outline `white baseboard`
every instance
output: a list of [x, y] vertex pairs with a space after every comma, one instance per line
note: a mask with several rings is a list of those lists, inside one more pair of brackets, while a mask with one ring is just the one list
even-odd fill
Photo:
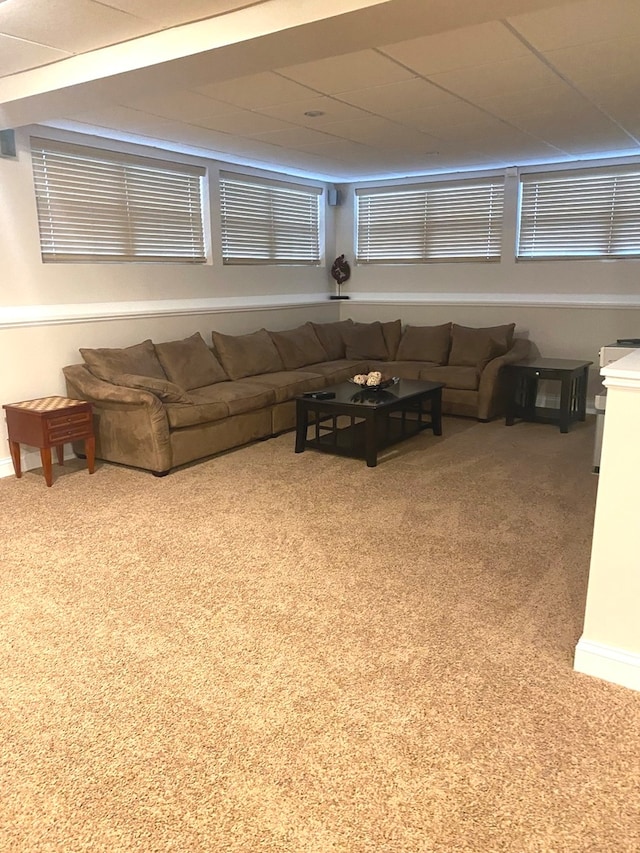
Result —
[[574, 661], [574, 670], [589, 675], [635, 690], [640, 692], [640, 654], [629, 652], [625, 650], [590, 641], [582, 637], [577, 644]]
[[[35, 468], [41, 468], [42, 464], [39, 451], [37, 450], [26, 450], [21, 449], [21, 468], [23, 473]], [[15, 476], [12, 460], [10, 456], [0, 458], [0, 478]], [[75, 456], [71, 448], [65, 446], [64, 459], [73, 459]], [[52, 456], [55, 465], [56, 458], [55, 455], [55, 449], [52, 449]]]

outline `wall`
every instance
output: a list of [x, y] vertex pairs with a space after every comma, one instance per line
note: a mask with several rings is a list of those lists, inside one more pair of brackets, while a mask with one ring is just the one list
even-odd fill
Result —
[[[518, 180], [515, 170], [508, 170], [503, 235], [503, 257], [499, 263], [437, 263], [422, 265], [352, 265], [352, 276], [344, 290], [351, 298], [343, 307], [343, 316], [363, 321], [400, 318], [414, 325], [430, 325], [451, 321], [467, 325], [489, 325], [516, 321], [516, 334], [530, 338], [543, 356], [590, 360], [594, 362], [590, 378], [590, 399], [600, 383], [597, 367], [599, 347], [623, 337], [640, 337], [640, 260], [548, 261], [516, 262], [514, 255]], [[341, 186], [344, 203], [339, 209], [336, 225], [337, 234], [344, 236], [336, 242], [337, 252], [345, 252], [352, 261], [355, 229], [354, 204], [356, 186], [366, 185]]]
[[[291, 328], [310, 319], [320, 322], [338, 318], [339, 306], [327, 298], [333, 284], [326, 267], [224, 267], [219, 255], [219, 219], [217, 213], [217, 172], [227, 164], [184, 157], [184, 161], [206, 164], [210, 177], [207, 204], [211, 212], [212, 260], [206, 265], [118, 264], [42, 264], [29, 151], [29, 129], [16, 132], [17, 159], [0, 158], [0, 404], [54, 394], [65, 394], [62, 366], [80, 361], [78, 347], [127, 346], [149, 337], [156, 341], [173, 340], [199, 331], [208, 342], [212, 328], [227, 333], [244, 333], [263, 327], [275, 329]], [[140, 147], [32, 127], [34, 135], [70, 139], [117, 150], [140, 152]], [[0, 420], [0, 476], [12, 473], [4, 416]], [[333, 208], [327, 208], [327, 257], [334, 258]], [[38, 451], [25, 450], [24, 469], [40, 465]], [[166, 157], [166, 152], [143, 148], [145, 155]]]
[[640, 349], [603, 368], [607, 393], [607, 401], [586, 606], [584, 630], [576, 649], [574, 665], [576, 670], [640, 691], [640, 621], [638, 617], [638, 602], [640, 598], [640, 528], [637, 522], [637, 483], [640, 476], [640, 444], [637, 439], [640, 428]]

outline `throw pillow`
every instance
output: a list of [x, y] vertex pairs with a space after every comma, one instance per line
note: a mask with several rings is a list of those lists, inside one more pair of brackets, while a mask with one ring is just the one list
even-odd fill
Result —
[[327, 359], [332, 361], [345, 358], [345, 343], [343, 333], [345, 329], [353, 325], [353, 321], [349, 319], [344, 321], [338, 321], [331, 323], [312, 323], [315, 332], [326, 354]]
[[495, 357], [505, 354], [512, 347], [515, 327], [515, 323], [486, 327], [468, 327], [455, 324], [452, 325], [452, 349], [453, 347], [453, 337], [456, 337], [456, 348], [463, 346], [466, 338], [468, 337], [469, 341], [475, 340], [477, 336], [476, 333], [481, 333], [487, 335], [494, 341]]
[[169, 379], [178, 386], [186, 390], [190, 390], [225, 381], [228, 377], [200, 334], [196, 332], [190, 337], [180, 340], [160, 343], [155, 345], [157, 355]]
[[402, 327], [401, 320], [399, 319], [395, 321], [385, 322], [381, 323], [382, 332], [384, 337], [388, 353], [389, 360], [394, 360], [396, 357], [397, 351], [402, 335]]
[[464, 327], [453, 324], [451, 351], [449, 357], [449, 365], [464, 366], [471, 366], [481, 370], [491, 360], [498, 355], [506, 351], [506, 345], [494, 340], [486, 329]]
[[141, 343], [125, 348], [99, 348], [95, 349], [83, 348], [79, 350], [82, 357], [91, 373], [98, 378], [109, 382], [113, 381], [114, 376], [126, 373], [166, 380], [166, 375], [158, 358], [151, 340], [147, 339]]
[[170, 381], [157, 379], [150, 377], [141, 376], [130, 374], [122, 374], [114, 376], [113, 383], [121, 386], [148, 391], [158, 397], [162, 402], [169, 403], [189, 403], [193, 401], [185, 394], [182, 388]]
[[266, 329], [262, 329], [254, 333], [243, 335], [226, 335], [213, 331], [212, 335], [213, 343], [222, 364], [229, 377], [233, 380], [260, 374], [282, 371], [284, 367], [277, 349]]
[[407, 326], [398, 346], [396, 357], [397, 361], [423, 361], [446, 365], [449, 352], [451, 323], [446, 323], [435, 326]]
[[388, 352], [380, 322], [376, 321], [372, 323], [355, 323], [344, 329], [343, 334], [345, 342], [346, 355], [347, 359], [365, 359], [388, 360]]
[[269, 331], [269, 334], [277, 349], [286, 370], [291, 370], [311, 364], [327, 361], [327, 356], [318, 338], [311, 323], [307, 323], [294, 329], [278, 332]]

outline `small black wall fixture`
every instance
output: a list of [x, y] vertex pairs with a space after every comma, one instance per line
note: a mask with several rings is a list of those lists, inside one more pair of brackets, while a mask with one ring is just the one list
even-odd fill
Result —
[[341, 294], [342, 285], [350, 278], [351, 272], [350, 266], [343, 253], [335, 259], [331, 268], [331, 275], [336, 282], [337, 286], [337, 294], [330, 296], [330, 299], [348, 299], [351, 297]]

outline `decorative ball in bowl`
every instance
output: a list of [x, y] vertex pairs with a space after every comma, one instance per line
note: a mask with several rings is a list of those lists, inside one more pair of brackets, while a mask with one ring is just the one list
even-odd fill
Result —
[[372, 371], [367, 374], [359, 374], [352, 377], [349, 381], [364, 390], [371, 391], [381, 391], [394, 385], [399, 381], [398, 377], [385, 378], [379, 371]]

